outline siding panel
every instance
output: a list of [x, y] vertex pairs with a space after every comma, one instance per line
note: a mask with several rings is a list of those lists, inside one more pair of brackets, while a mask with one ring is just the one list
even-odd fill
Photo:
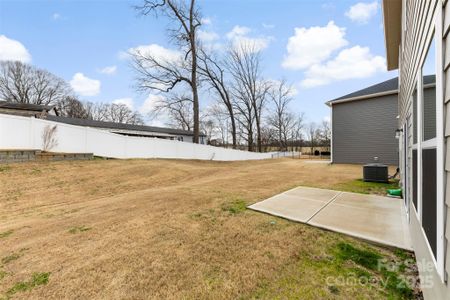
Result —
[[397, 95], [390, 95], [377, 98], [334, 104], [332, 110], [333, 150], [333, 163], [356, 163], [360, 164], [373, 162], [374, 157], [378, 157], [380, 162], [385, 164], [398, 165], [398, 142], [395, 138], [395, 130], [397, 129], [398, 101]]
[[[444, 212], [447, 218], [445, 229], [445, 234], [446, 238], [444, 242], [447, 246], [450, 238], [450, 129], [450, 16], [450, 6], [447, 1], [437, 0], [406, 0], [406, 21], [407, 27], [401, 32], [405, 35], [405, 39], [400, 56], [400, 69], [401, 79], [399, 97], [400, 124], [405, 124], [407, 117], [412, 113], [411, 101], [417, 75], [425, 58], [427, 46], [431, 40], [433, 33], [433, 21], [437, 10], [444, 9], [443, 14], [443, 69], [436, 72], [444, 72], [444, 101], [445, 105], [444, 112], [445, 128], [444, 128], [446, 155], [445, 167], [446, 173], [445, 201], [447, 205]], [[448, 299], [450, 294], [450, 288], [448, 284], [443, 285], [437, 277], [433, 288], [424, 290], [425, 299]], [[423, 253], [423, 241], [414, 246], [418, 251], [418, 255], [417, 259], [423, 259], [428, 260]], [[450, 250], [448, 245], [445, 250], [446, 256], [446, 271], [450, 274]], [[412, 229], [412, 240], [421, 241], [420, 234], [420, 230]], [[441, 7], [445, 4], [445, 8]]]

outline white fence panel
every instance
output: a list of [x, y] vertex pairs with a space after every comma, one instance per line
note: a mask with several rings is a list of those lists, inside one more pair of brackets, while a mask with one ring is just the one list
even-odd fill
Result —
[[56, 138], [58, 144], [51, 150], [57, 152], [88, 152], [98, 156], [117, 158], [167, 158], [186, 159], [219, 160], [223, 161], [265, 159], [272, 157], [272, 153], [256, 153], [222, 148], [185, 142], [176, 141], [153, 138], [123, 136], [103, 130], [54, 122], [30, 117], [23, 117], [11, 115], [0, 114], [0, 149], [43, 149], [43, 132], [47, 126], [57, 126]]

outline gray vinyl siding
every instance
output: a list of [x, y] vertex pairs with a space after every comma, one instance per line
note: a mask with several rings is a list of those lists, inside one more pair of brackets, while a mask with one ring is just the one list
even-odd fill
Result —
[[[450, 33], [450, 5], [447, 0], [445, 3], [443, 15], [444, 20], [443, 33], [444, 68], [444, 75], [443, 79], [444, 85], [444, 120], [445, 124], [444, 131], [444, 136], [446, 153], [445, 158], [446, 183], [445, 192], [445, 200], [446, 210], [444, 213], [446, 217], [445, 228], [444, 235], [445, 233], [445, 248], [446, 246], [445, 257], [446, 269], [447, 275], [450, 275], [450, 222]], [[445, 291], [450, 299], [450, 285], [447, 283]]]
[[[417, 84], [417, 75], [425, 59], [428, 47], [433, 37], [433, 20], [438, 10], [443, 10], [443, 32], [444, 70], [436, 70], [443, 73], [445, 110], [445, 143], [444, 148], [447, 152], [445, 160], [446, 182], [445, 203], [444, 213], [447, 217], [445, 232], [445, 266], [447, 274], [450, 273], [450, 250], [447, 243], [450, 238], [450, 158], [450, 63], [450, 18], [450, 6], [447, 1], [429, 0], [405, 0], [403, 8], [406, 12], [405, 26], [402, 30], [402, 42], [399, 57], [400, 64], [399, 72], [400, 76], [399, 87], [399, 105], [400, 125], [407, 124], [410, 131], [414, 129], [413, 122], [407, 121], [413, 114], [412, 96]], [[433, 282], [433, 286], [422, 286], [425, 299], [450, 299], [450, 287], [448, 282], [442, 282], [435, 269], [426, 267], [434, 264], [424, 236], [421, 224], [411, 204], [410, 211], [410, 232], [417, 261], [423, 266], [420, 275], [429, 282]], [[402, 177], [411, 175], [411, 163], [406, 173], [402, 169]], [[424, 130], [434, 130], [432, 127]], [[424, 96], [426, 102], [427, 91]], [[432, 113], [425, 110], [425, 114]], [[410, 139], [409, 146], [413, 143]]]
[[398, 142], [395, 138], [395, 132], [397, 128], [398, 102], [398, 98], [397, 94], [348, 102], [336, 103], [332, 105], [332, 133], [333, 142], [332, 155], [333, 163], [348, 163], [361, 164], [373, 162], [375, 157], [379, 157], [379, 162], [391, 165], [398, 165]]

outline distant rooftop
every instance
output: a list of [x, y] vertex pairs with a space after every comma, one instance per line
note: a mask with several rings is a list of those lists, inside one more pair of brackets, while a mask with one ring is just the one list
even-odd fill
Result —
[[179, 129], [167, 128], [151, 126], [141, 125], [136, 125], [120, 123], [101, 121], [96, 121], [88, 119], [71, 118], [67, 117], [57, 116], [53, 116], [49, 115], [46, 119], [51, 121], [73, 125], [80, 126], [108, 129], [123, 130], [134, 131], [149, 132], [170, 134], [177, 135], [193, 135], [193, 132], [191, 131]]
[[[350, 100], [364, 97], [365, 98], [369, 96], [383, 93], [387, 93], [391, 92], [394, 93], [398, 92], [398, 77], [396, 77], [385, 81], [368, 87], [351, 93], [335, 99], [326, 102], [327, 105], [330, 105], [336, 102], [345, 102], [346, 100], [350, 101]], [[435, 75], [425, 75], [424, 78], [424, 85], [431, 84], [435, 83]]]
[[0, 101], [0, 108], [11, 109], [17, 110], [36, 111], [36, 112], [49, 111], [54, 108], [54, 106], [42, 105], [23, 103], [17, 103], [4, 101]]
[[[79, 126], [98, 128], [109, 129], [120, 131], [128, 131], [154, 133], [159, 133], [162, 135], [178, 135], [193, 136], [193, 131], [178, 129], [160, 127], [141, 125], [136, 125], [103, 121], [96, 121], [88, 119], [72, 118], [53, 115], [49, 114], [44, 117], [48, 120], [56, 122]], [[55, 106], [50, 106], [33, 104], [9, 102], [0, 100], [0, 112], [3, 113], [24, 116], [35, 116], [40, 112], [50, 112]], [[204, 134], [200, 133], [200, 136], [205, 136]]]

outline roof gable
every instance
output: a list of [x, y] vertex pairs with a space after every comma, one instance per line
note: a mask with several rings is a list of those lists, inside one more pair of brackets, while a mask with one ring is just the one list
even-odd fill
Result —
[[[369, 98], [370, 96], [374, 96], [386, 94], [393, 94], [398, 93], [398, 77], [396, 77], [385, 81], [368, 87], [348, 94], [334, 99], [326, 102], [327, 105], [331, 105], [334, 103], [360, 99], [361, 98]], [[427, 75], [423, 77], [424, 85], [429, 85], [435, 83], [435, 75]]]

